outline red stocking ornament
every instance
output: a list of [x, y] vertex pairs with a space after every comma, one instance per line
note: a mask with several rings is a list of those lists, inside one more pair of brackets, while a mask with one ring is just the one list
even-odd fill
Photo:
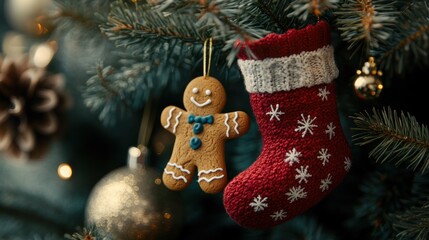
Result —
[[351, 167], [350, 149], [343, 134], [336, 106], [335, 90], [333, 80], [339, 75], [334, 59], [333, 48], [330, 44], [330, 33], [329, 26], [324, 20], [299, 30], [293, 29], [284, 34], [271, 34], [262, 39], [247, 44], [258, 59], [249, 59], [243, 48], [239, 55], [238, 63], [245, 81], [246, 88], [250, 95], [251, 105], [263, 139], [263, 147], [260, 156], [252, 165], [229, 182], [224, 192], [224, 206], [231, 218], [242, 226], [252, 228], [268, 228], [287, 221], [304, 212], [316, 204], [333, 190], [342, 180]]

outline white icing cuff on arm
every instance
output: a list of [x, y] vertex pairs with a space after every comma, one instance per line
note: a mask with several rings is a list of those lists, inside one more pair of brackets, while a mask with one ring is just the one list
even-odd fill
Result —
[[238, 60], [238, 64], [245, 81], [246, 90], [250, 93], [271, 93], [281, 91], [288, 91], [303, 87], [309, 87], [325, 83], [329, 83], [338, 76], [338, 69], [336, 66], [334, 56], [334, 50], [331, 44], [316, 50], [279, 58], [267, 58], [263, 60]]

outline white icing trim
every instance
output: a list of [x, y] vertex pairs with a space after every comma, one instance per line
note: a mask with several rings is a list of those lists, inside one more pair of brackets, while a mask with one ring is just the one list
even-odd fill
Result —
[[175, 163], [167, 163], [167, 165], [172, 166], [179, 169], [179, 170], [188, 174], [190, 174], [190, 171], [186, 169], [183, 168], [183, 166]]
[[226, 133], [226, 135], [229, 139], [229, 134], [230, 128], [229, 124], [227, 122], [229, 118], [229, 117], [227, 113], [225, 113], [225, 119], [224, 123], [227, 128]]
[[170, 125], [170, 121], [172, 117], [172, 114], [175, 109], [175, 108], [174, 106], [171, 110], [170, 108], [169, 114], [167, 119], [167, 123], [164, 127], [164, 128], [168, 128]]
[[179, 119], [182, 114], [182, 112], [181, 112], [176, 116], [175, 120], [176, 122], [174, 126], [173, 133], [177, 132], [176, 131], [176, 129], [179, 123]]
[[198, 172], [198, 176], [202, 175], [203, 174], [207, 174], [219, 171], [221, 171], [224, 169], [220, 168], [215, 168], [217, 169], [202, 170]]
[[238, 113], [237, 112], [233, 113], [235, 114], [235, 116], [233, 120], [233, 121], [235, 124], [235, 128], [234, 129], [237, 134], [239, 134], [238, 127], [239, 126], [237, 121], [236, 121], [238, 118]]
[[271, 93], [281, 91], [288, 91], [303, 87], [309, 87], [325, 83], [329, 83], [338, 76], [339, 72], [336, 66], [334, 56], [334, 49], [330, 44], [316, 50], [279, 58], [267, 58], [263, 60], [238, 60], [239, 67], [244, 77], [246, 89], [249, 93], [259, 93], [266, 92]]
[[164, 172], [167, 174], [172, 176], [172, 178], [174, 178], [176, 180], [183, 180], [186, 184], [187, 182], [187, 181], [185, 177], [183, 176], [178, 176], [180, 177], [175, 176], [174, 172], [169, 171], [165, 169], [164, 168]]
[[196, 98], [192, 97], [190, 99], [192, 103], [198, 107], [203, 107], [210, 104], [212, 102], [211, 99], [206, 99], [208, 100], [203, 103], [199, 103], [194, 99]]
[[210, 182], [214, 180], [220, 179], [224, 177], [224, 175], [219, 175], [221, 176], [215, 176], [208, 179], [205, 177], [200, 178], [199, 177], [198, 182], [205, 180], [203, 181]]

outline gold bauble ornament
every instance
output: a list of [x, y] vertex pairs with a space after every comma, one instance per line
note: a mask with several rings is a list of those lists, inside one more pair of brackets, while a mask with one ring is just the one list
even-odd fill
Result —
[[357, 70], [357, 74], [354, 81], [354, 89], [357, 96], [361, 99], [367, 100], [371, 100], [379, 97], [381, 93], [383, 88], [383, 84], [381, 80], [382, 72], [376, 69], [376, 65], [373, 57], [370, 57], [368, 62], [365, 63], [361, 70]]
[[365, 100], [369, 100], [374, 99], [379, 97], [383, 88], [383, 84], [381, 80], [376, 76], [372, 76], [370, 75], [368, 76], [359, 76], [355, 79], [354, 84], [355, 92], [358, 97]]
[[95, 226], [97, 230], [118, 240], [159, 240], [174, 239], [178, 234], [181, 228], [183, 220], [183, 205], [178, 193], [168, 189], [162, 184], [161, 175], [156, 171], [144, 166], [136, 161], [142, 154], [138, 148], [130, 148], [129, 155], [129, 162], [128, 167], [123, 167], [113, 171], [100, 180], [94, 187], [90, 195], [86, 209], [86, 224]]
[[54, 28], [52, 22], [48, 18], [49, 11], [50, 11], [54, 8], [53, 0], [6, 0], [5, 5], [5, 14], [10, 25], [15, 29], [26, 34], [33, 36], [45, 36], [51, 32]]

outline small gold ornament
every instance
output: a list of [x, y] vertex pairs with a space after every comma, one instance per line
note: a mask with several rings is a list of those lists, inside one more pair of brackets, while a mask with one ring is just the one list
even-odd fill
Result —
[[367, 100], [378, 98], [383, 88], [383, 84], [380, 77], [382, 76], [382, 71], [377, 70], [375, 62], [373, 57], [370, 57], [368, 62], [365, 63], [361, 70], [356, 71], [357, 75], [354, 84], [354, 89], [357, 96], [362, 99]]
[[129, 149], [129, 156], [128, 167], [123, 167], [113, 171], [107, 175], [97, 183], [90, 194], [86, 210], [86, 219], [87, 225], [94, 225], [100, 233], [111, 236], [112, 239], [135, 240], [160, 240], [175, 239], [180, 231], [183, 220], [183, 205], [179, 194], [166, 188], [162, 183], [161, 174], [154, 170], [144, 166], [141, 162], [145, 152], [137, 148], [133, 147]]

